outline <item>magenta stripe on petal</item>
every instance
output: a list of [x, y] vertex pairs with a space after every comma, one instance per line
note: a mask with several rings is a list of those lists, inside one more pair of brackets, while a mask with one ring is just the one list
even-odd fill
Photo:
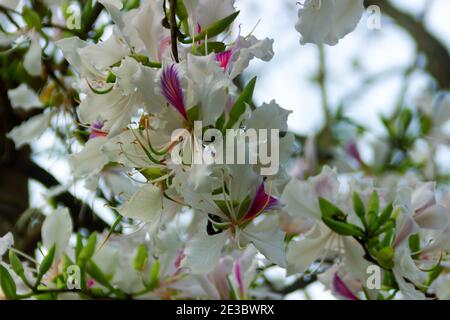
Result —
[[239, 291], [242, 299], [243, 295], [244, 297], [245, 291], [244, 285], [242, 277], [241, 266], [239, 260], [234, 262], [234, 271], [236, 279], [238, 286]]
[[216, 59], [219, 63], [220, 67], [225, 71], [227, 71], [231, 60], [232, 54], [232, 50], [226, 50], [228, 51], [221, 52], [216, 54]]
[[279, 205], [279, 201], [274, 197], [268, 195], [265, 191], [264, 186], [264, 181], [260, 185], [249, 209], [244, 217], [244, 220], [250, 220], [254, 218], [263, 211], [271, 209]]
[[99, 137], [106, 137], [108, 134], [108, 132], [102, 131], [102, 129], [104, 125], [104, 123], [100, 121], [97, 121], [91, 125], [89, 139], [91, 139]]
[[187, 117], [186, 109], [184, 103], [184, 97], [180, 82], [179, 76], [175, 65], [171, 65], [170, 67], [165, 67], [162, 72], [161, 79], [161, 86], [162, 92], [167, 101], [174, 107], [175, 107], [180, 114], [186, 119]]
[[360, 300], [354, 294], [346, 285], [336, 272], [333, 278], [333, 287], [334, 291], [342, 297], [349, 300]]

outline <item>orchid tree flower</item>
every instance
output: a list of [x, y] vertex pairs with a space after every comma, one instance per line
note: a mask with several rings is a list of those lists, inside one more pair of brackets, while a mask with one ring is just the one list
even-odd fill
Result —
[[298, 21], [296, 25], [296, 29], [301, 35], [301, 44], [311, 43], [320, 44], [336, 45], [342, 38], [355, 29], [363, 14], [364, 10], [364, 0], [307, 0], [301, 6], [298, 12]]
[[185, 201], [194, 208], [196, 215], [204, 215], [199, 222], [200, 229], [187, 244], [185, 266], [195, 273], [209, 272], [216, 266], [222, 251], [229, 243], [232, 247], [243, 248], [251, 244], [269, 260], [283, 267], [285, 266], [284, 245], [284, 233], [279, 229], [278, 216], [270, 211], [276, 209], [279, 204], [277, 199], [267, 192], [264, 183], [259, 183], [256, 191], [248, 192], [253, 188], [249, 187], [257, 181], [251, 180], [243, 184], [236, 179], [226, 179], [222, 195], [212, 197], [205, 194], [194, 193], [187, 190], [183, 191]]

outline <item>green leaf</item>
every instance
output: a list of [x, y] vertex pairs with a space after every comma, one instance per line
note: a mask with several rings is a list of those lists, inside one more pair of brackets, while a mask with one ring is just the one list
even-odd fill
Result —
[[420, 238], [419, 234], [412, 234], [409, 238], [408, 240], [409, 246], [411, 250], [413, 259], [419, 259], [420, 257]]
[[[207, 43], [203, 43], [199, 46], [198, 46], [196, 50], [199, 55], [205, 55], [211, 53], [216, 53], [223, 52], [226, 48], [225, 44], [222, 42], [209, 42], [206, 44]], [[206, 50], [207, 48], [207, 52]]]
[[4, 294], [7, 299], [16, 299], [17, 295], [16, 290], [17, 290], [16, 285], [12, 277], [9, 272], [4, 266], [0, 264], [0, 285]]
[[368, 205], [368, 211], [371, 212], [378, 214], [379, 210], [379, 197], [377, 192], [375, 191], [373, 191], [370, 198]]
[[159, 260], [155, 260], [152, 267], [150, 275], [150, 280], [149, 289], [152, 290], [156, 288], [158, 286], [159, 278], [160, 265]]
[[142, 271], [145, 267], [148, 261], [148, 252], [146, 246], [143, 244], [142, 244], [138, 247], [134, 261], [134, 269], [138, 271]]
[[142, 170], [141, 173], [146, 179], [150, 180], [154, 180], [159, 178], [165, 175], [166, 173], [164, 170], [164, 169], [154, 167], [150, 167]]
[[188, 19], [188, 12], [184, 4], [184, 1], [182, 0], [177, 0], [176, 3], [176, 14], [180, 21], [184, 21], [184, 20]]
[[334, 220], [331, 218], [326, 217], [322, 217], [323, 222], [332, 230], [337, 233], [341, 235], [346, 236], [363, 237], [364, 235], [364, 231], [359, 228], [358, 226], [348, 223], [340, 221]]
[[393, 262], [394, 254], [394, 250], [391, 246], [387, 246], [380, 250], [377, 254], [377, 260], [382, 267], [389, 270], [393, 268], [394, 266], [394, 260]]
[[92, 260], [88, 262], [87, 267], [87, 271], [89, 274], [95, 281], [109, 289], [113, 288], [108, 279], [108, 278], [98, 266], [97, 266]]
[[31, 28], [35, 28], [36, 30], [40, 30], [42, 27], [41, 19], [39, 15], [33, 10], [26, 6], [24, 6], [22, 12], [22, 16], [26, 24]]
[[192, 122], [199, 120], [200, 120], [200, 108], [197, 106], [196, 106], [189, 108], [187, 111], [187, 115], [188, 119]]
[[[140, 4], [140, 0], [128, 0], [124, 8], [126, 12], [127, 11], [131, 11], [130, 10], [138, 8]], [[181, 1], [179, 0], [179, 1], [177, 3]]]
[[405, 134], [409, 127], [412, 121], [413, 115], [412, 116], [412, 111], [409, 109], [403, 109], [400, 115], [400, 133]]
[[10, 264], [15, 273], [19, 276], [23, 276], [24, 274], [24, 270], [22, 262], [20, 260], [15, 252], [10, 249], [9, 252], [9, 258]]
[[255, 76], [246, 86], [241, 93], [235, 103], [231, 110], [229, 115], [229, 119], [225, 128], [225, 129], [229, 129], [233, 127], [240, 117], [246, 110], [246, 105], [252, 103], [253, 95], [257, 79]]
[[323, 198], [319, 198], [319, 206], [321, 211], [322, 217], [324, 217], [336, 220], [345, 221], [347, 216], [343, 211], [327, 200]]
[[363, 223], [364, 225], [366, 224], [365, 217], [365, 208], [364, 204], [359, 195], [355, 192], [354, 192], [352, 196], [353, 200], [353, 207], [354, 211]]
[[207, 35], [208, 38], [212, 38], [220, 34], [226, 30], [232, 24], [239, 14], [240, 12], [238, 11], [222, 19], [217, 21], [206, 28], [199, 34], [194, 38], [194, 41], [200, 41], [204, 40]]
[[378, 219], [377, 225], [380, 226], [382, 226], [391, 218], [393, 210], [393, 205], [394, 204], [390, 203], [385, 208]]
[[95, 252], [97, 241], [97, 237], [96, 232], [92, 233], [88, 239], [86, 244], [83, 249], [82, 249], [78, 258], [79, 263], [84, 264], [89, 260], [91, 259]]
[[38, 279], [40, 280], [48, 271], [51, 267], [52, 266], [55, 255], [56, 249], [56, 244], [54, 244], [49, 250], [45, 257], [43, 259], [40, 265], [38, 275]]

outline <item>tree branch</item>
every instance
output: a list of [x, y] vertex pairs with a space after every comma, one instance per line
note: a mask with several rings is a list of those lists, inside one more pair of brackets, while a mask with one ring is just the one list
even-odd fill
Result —
[[419, 51], [423, 52], [427, 58], [427, 71], [435, 78], [442, 89], [450, 89], [450, 56], [446, 47], [431, 33], [426, 29], [422, 22], [419, 21], [412, 16], [400, 10], [386, 0], [365, 0], [365, 6], [375, 5], [379, 6], [382, 12], [390, 17], [416, 41]]
[[[102, 231], [110, 226], [97, 217], [90, 206], [78, 199], [68, 192], [65, 192], [55, 197], [55, 200], [69, 209], [73, 220], [75, 229], [85, 228], [91, 231]], [[6, 168], [3, 169], [15, 170], [29, 177], [30, 178], [39, 182], [43, 185], [48, 188], [56, 187], [61, 185], [56, 178], [31, 160], [27, 159], [18, 159], [13, 163], [0, 165]]]

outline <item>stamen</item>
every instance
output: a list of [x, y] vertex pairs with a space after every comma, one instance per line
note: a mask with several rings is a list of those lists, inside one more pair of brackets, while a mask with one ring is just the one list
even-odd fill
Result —
[[187, 120], [187, 114], [184, 102], [184, 95], [182, 90], [178, 73], [175, 65], [171, 65], [170, 67], [165, 67], [162, 72], [161, 79], [161, 86], [162, 92], [167, 101]]

